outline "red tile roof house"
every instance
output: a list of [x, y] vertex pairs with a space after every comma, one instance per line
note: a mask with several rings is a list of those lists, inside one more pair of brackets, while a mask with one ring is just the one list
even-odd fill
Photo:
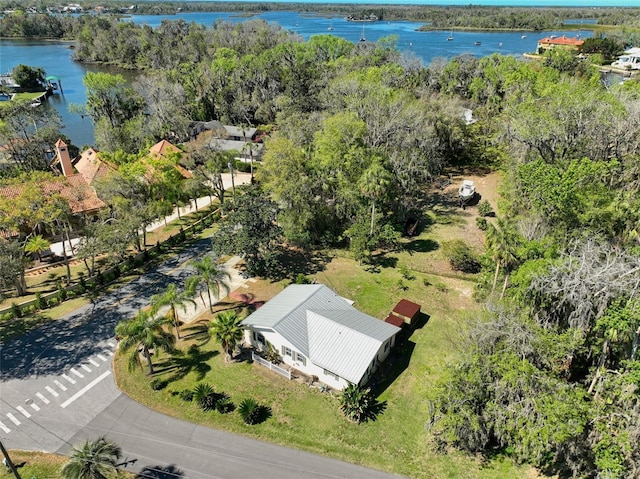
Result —
[[576, 38], [567, 37], [563, 35], [564, 36], [558, 37], [547, 37], [542, 39], [538, 41], [537, 47], [537, 51], [539, 54], [545, 52], [543, 51], [552, 50], [558, 48], [572, 50], [577, 50], [585, 41], [576, 37]]

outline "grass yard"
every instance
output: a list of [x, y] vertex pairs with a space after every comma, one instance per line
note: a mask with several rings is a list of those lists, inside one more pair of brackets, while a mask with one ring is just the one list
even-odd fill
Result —
[[[386, 409], [375, 421], [358, 425], [346, 420], [340, 412], [338, 394], [324, 393], [301, 382], [289, 381], [259, 365], [243, 361], [226, 364], [218, 345], [201, 334], [212, 315], [208, 313], [192, 324], [183, 326], [186, 337], [179, 345], [184, 355], [173, 358], [164, 354], [154, 359], [158, 371], [152, 378], [138, 368], [132, 373], [126, 372], [126, 358], [119, 353], [115, 360], [115, 373], [119, 387], [136, 400], [164, 413], [201, 424], [419, 479], [457, 478], [502, 479], [541, 477], [533, 468], [516, 466], [506, 459], [485, 460], [452, 451], [440, 454], [434, 450], [432, 438], [425, 427], [428, 414], [427, 393], [444, 366], [464, 353], [456, 348], [456, 337], [468, 316], [482, 309], [472, 298], [473, 278], [455, 274], [442, 262], [438, 246], [440, 242], [454, 236], [456, 228], [466, 228], [469, 222], [467, 215], [462, 213], [448, 222], [439, 222], [439, 211], [435, 208], [430, 211], [434, 219], [413, 242], [429, 246], [425, 251], [407, 250], [381, 258], [376, 267], [366, 268], [343, 256], [333, 256], [313, 277], [354, 302], [357, 308], [375, 317], [384, 318], [400, 299], [404, 298], [422, 304], [423, 322], [405, 342], [396, 348], [377, 380], [378, 400], [386, 402]], [[250, 426], [244, 424], [237, 412], [222, 415], [216, 412], [202, 412], [195, 403], [182, 401], [176, 393], [187, 388], [191, 389], [200, 381], [211, 383], [215, 391], [227, 393], [236, 406], [245, 398], [250, 397], [271, 408], [272, 416], [261, 424]], [[242, 290], [261, 302], [281, 291], [285, 284], [259, 281]], [[152, 392], [149, 381], [156, 378], [169, 381], [165, 390]], [[241, 306], [229, 300], [219, 305], [220, 310]]]

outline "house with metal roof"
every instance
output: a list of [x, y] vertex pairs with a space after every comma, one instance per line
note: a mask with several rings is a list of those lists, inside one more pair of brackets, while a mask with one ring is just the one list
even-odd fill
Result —
[[363, 313], [352, 306], [350, 301], [340, 296], [325, 285], [313, 284], [309, 285], [291, 285], [241, 322], [245, 329], [245, 342], [262, 351], [272, 348], [279, 352], [285, 364], [309, 376], [316, 376], [319, 381], [335, 389], [341, 390], [351, 383], [362, 385], [366, 384], [380, 365], [384, 362], [395, 343], [396, 336], [402, 329]]

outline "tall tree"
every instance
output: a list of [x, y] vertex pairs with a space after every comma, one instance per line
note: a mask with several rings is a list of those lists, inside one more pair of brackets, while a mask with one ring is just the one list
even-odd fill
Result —
[[153, 314], [157, 313], [158, 309], [164, 306], [169, 306], [169, 317], [174, 325], [177, 339], [181, 339], [179, 327], [180, 323], [177, 312], [178, 308], [186, 311], [188, 303], [194, 304], [193, 295], [192, 291], [178, 291], [177, 287], [175, 283], [170, 283], [163, 292], [152, 296], [150, 301]]
[[115, 329], [116, 336], [120, 338], [119, 348], [124, 352], [131, 351], [128, 363], [129, 370], [133, 370], [137, 364], [141, 367], [140, 354], [146, 359], [150, 376], [154, 372], [152, 358], [152, 349], [157, 353], [161, 349], [169, 352], [173, 350], [175, 342], [175, 337], [170, 333], [165, 330], [165, 326], [171, 324], [171, 318], [157, 316], [148, 311], [141, 310], [134, 318], [118, 323]]
[[195, 277], [199, 283], [203, 283], [207, 289], [210, 311], [213, 312], [213, 303], [211, 295], [211, 290], [214, 286], [216, 289], [216, 299], [220, 301], [220, 293], [223, 288], [228, 294], [229, 290], [229, 286], [230, 274], [210, 256], [205, 256], [199, 261], [192, 261], [190, 264], [196, 273]]
[[244, 332], [240, 324], [241, 320], [236, 311], [225, 311], [220, 313], [210, 322], [209, 334], [219, 342], [225, 354], [225, 362], [231, 361], [235, 348], [242, 340]]
[[63, 467], [61, 471], [61, 476], [65, 479], [106, 479], [117, 476], [117, 462], [120, 458], [122, 453], [121, 449], [117, 444], [103, 436], [95, 440], [87, 440], [82, 446], [78, 447], [74, 446], [71, 451], [69, 460]]
[[375, 211], [376, 201], [389, 193], [389, 188], [392, 180], [391, 175], [382, 165], [379, 161], [374, 161], [370, 167], [365, 171], [360, 179], [359, 184], [362, 193], [371, 200], [371, 215], [370, 234], [372, 237], [374, 233], [375, 217]]

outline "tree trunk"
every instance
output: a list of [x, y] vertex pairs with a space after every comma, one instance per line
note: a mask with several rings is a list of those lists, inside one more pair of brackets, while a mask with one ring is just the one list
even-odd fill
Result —
[[63, 254], [65, 263], [66, 273], [66, 282], [68, 286], [71, 281], [71, 277], [70, 264], [69, 259], [66, 252], [65, 242], [68, 242], [71, 249], [70, 253], [72, 254], [72, 247], [69, 234], [65, 224], [63, 227], [63, 240], [62, 244], [63, 248]]
[[505, 275], [505, 279], [503, 285], [500, 297], [500, 299], [503, 299], [508, 283], [509, 277], [510, 276], [508, 272]]
[[181, 339], [179, 328], [179, 321], [175, 307], [171, 306], [171, 311], [173, 318], [176, 334], [177, 339]]
[[210, 288], [208, 284], [207, 286], [207, 290], [209, 303], [210, 312], [213, 312], [213, 305], [212, 301]]
[[20, 274], [16, 277], [15, 281], [16, 291], [18, 296], [23, 296], [26, 294], [27, 290], [24, 269], [23, 269]]
[[603, 346], [602, 352], [596, 371], [595, 375], [592, 381], [588, 390], [588, 394], [591, 394], [599, 379], [601, 375], [601, 371], [605, 363], [608, 350], [609, 340], [605, 339]]
[[497, 282], [498, 277], [500, 268], [500, 262], [497, 262], [496, 264], [496, 268], [493, 283], [492, 288], [492, 292], [496, 290], [495, 289]]
[[638, 327], [634, 334], [632, 345], [631, 357], [631, 361], [635, 361], [636, 359], [640, 341], [640, 327]]
[[151, 354], [149, 350], [145, 347], [143, 350], [143, 354], [147, 360], [148, 370], [149, 368], [149, 375], [150, 375], [154, 374], [154, 370], [151, 358]]
[[372, 208], [371, 219], [370, 232], [370, 236], [373, 236], [374, 232], [375, 216], [375, 202], [376, 201], [372, 200]]

